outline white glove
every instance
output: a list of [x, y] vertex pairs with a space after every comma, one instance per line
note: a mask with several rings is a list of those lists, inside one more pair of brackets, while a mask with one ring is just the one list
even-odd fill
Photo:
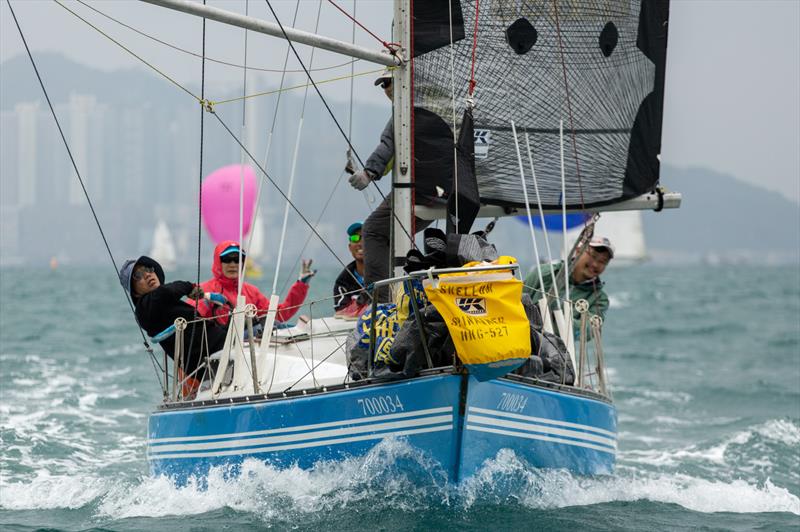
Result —
[[357, 190], [364, 190], [369, 184], [373, 179], [370, 175], [366, 169], [362, 169], [349, 177], [349, 182], [351, 186]]

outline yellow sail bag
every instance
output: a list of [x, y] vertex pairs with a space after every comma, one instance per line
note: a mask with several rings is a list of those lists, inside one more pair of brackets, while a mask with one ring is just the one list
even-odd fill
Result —
[[531, 352], [530, 325], [521, 302], [523, 283], [507, 272], [482, 272], [471, 273], [442, 274], [437, 282], [425, 280], [424, 286], [426, 294], [444, 319], [453, 341], [459, 358], [462, 362], [479, 381], [487, 380], [501, 376], [515, 369], [527, 360]]

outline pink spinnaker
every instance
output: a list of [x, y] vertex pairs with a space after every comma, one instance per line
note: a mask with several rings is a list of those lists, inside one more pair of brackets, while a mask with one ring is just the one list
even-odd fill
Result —
[[256, 188], [256, 178], [254, 170], [250, 166], [235, 164], [219, 168], [210, 174], [203, 180], [202, 187], [201, 213], [204, 226], [214, 242], [218, 243], [225, 240], [239, 240], [239, 218], [240, 192], [242, 173], [244, 177], [243, 220], [242, 235], [247, 235], [251, 227], [255, 204]]

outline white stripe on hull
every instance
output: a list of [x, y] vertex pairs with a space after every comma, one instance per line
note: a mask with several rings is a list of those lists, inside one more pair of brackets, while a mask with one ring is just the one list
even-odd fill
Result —
[[476, 407], [470, 406], [468, 411], [470, 412], [514, 419], [534, 423], [541, 423], [584, 430], [593, 432], [605, 435], [616, 440], [617, 434], [613, 432], [593, 426], [545, 418], [529, 416], [501, 411]]
[[477, 423], [494, 427], [500, 427], [525, 431], [530, 431], [555, 435], [578, 439], [584, 441], [594, 442], [616, 449], [616, 442], [612, 439], [590, 433], [558, 428], [539, 424], [532, 424], [506, 420], [494, 417], [478, 416], [469, 413], [467, 419], [467, 423]]
[[198, 443], [157, 445], [150, 447], [153, 452], [163, 453], [183, 451], [196, 451], [216, 449], [226, 449], [243, 447], [266, 446], [277, 444], [304, 441], [313, 439], [332, 438], [349, 435], [380, 431], [394, 430], [446, 423], [452, 424], [452, 414], [448, 415], [432, 416], [422, 418], [350, 427], [341, 427], [334, 429], [298, 433], [288, 435], [218, 441]]
[[452, 424], [378, 434], [372, 434], [334, 439], [264, 447], [249, 449], [239, 449], [220, 451], [188, 453], [170, 454], [150, 454], [148, 459], [153, 460], [216, 457], [239, 455], [249, 455], [262, 453], [283, 451], [295, 449], [317, 447], [362, 441], [374, 439], [380, 439], [443, 431], [449, 431], [454, 428]]
[[616, 454], [614, 450], [604, 446], [597, 445], [590, 443], [536, 434], [498, 429], [483, 426], [473, 425], [466, 425], [466, 429], [476, 431], [496, 434], [520, 438], [538, 440], [569, 445], [574, 446], [588, 448], [614, 455]]
[[[297, 432], [346, 425], [351, 425], [406, 418], [416, 416], [421, 416], [453, 412], [453, 407], [440, 407], [399, 413], [348, 419], [337, 421], [306, 425], [246, 432], [241, 432], [200, 436], [170, 437], [149, 439], [147, 443], [151, 445], [155, 444], [200, 441], [206, 441], [283, 433], [290, 432]], [[182, 412], [180, 414], [190, 415]]]

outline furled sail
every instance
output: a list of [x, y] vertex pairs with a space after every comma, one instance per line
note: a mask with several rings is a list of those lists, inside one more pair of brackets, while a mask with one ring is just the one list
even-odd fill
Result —
[[[513, 120], [519, 135], [529, 134], [542, 204], [553, 209], [561, 206], [561, 138], [558, 124], [563, 120], [566, 202], [570, 209], [616, 203], [652, 190], [658, 184], [669, 0], [479, 0], [441, 0], [427, 2], [426, 17], [434, 3], [446, 11], [452, 2], [454, 36], [451, 48], [449, 31], [434, 33], [426, 26], [425, 35], [438, 35], [437, 48], [429, 46], [414, 59], [414, 106], [433, 112], [451, 127], [460, 127], [473, 69], [476, 86], [474, 94], [475, 165], [482, 204], [523, 206], [518, 162], [511, 127]], [[534, 186], [524, 155], [529, 190]], [[415, 35], [415, 48], [424, 39]], [[441, 35], [448, 37], [443, 47]]]

